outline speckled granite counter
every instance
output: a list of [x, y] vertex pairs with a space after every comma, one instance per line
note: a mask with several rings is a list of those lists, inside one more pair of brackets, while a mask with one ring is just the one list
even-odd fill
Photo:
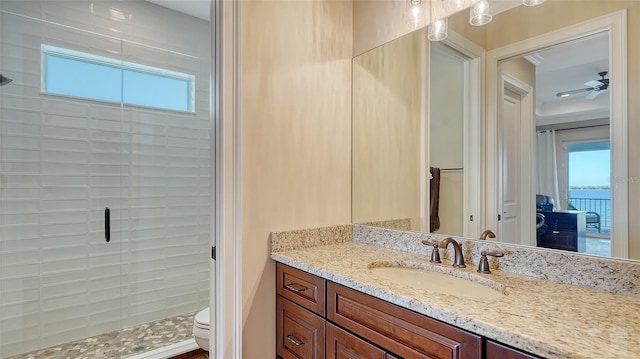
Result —
[[[548, 358], [640, 358], [640, 298], [593, 289], [496, 270], [487, 277], [506, 286], [508, 294], [495, 300], [471, 299], [463, 297], [432, 293], [397, 284], [376, 276], [368, 269], [371, 263], [381, 263], [429, 268], [438, 267], [450, 269], [450, 262], [445, 259], [442, 264], [436, 265], [429, 263], [427, 254], [418, 254], [340, 239], [334, 244], [275, 252], [271, 256], [275, 260], [417, 312], [531, 353]], [[487, 276], [476, 273], [477, 260], [460, 271], [460, 276], [466, 276], [473, 279]]]

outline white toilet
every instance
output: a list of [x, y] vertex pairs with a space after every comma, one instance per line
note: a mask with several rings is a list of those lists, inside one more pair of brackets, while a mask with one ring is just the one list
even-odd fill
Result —
[[209, 336], [210, 320], [209, 318], [210, 312], [209, 308], [206, 308], [197, 313], [194, 318], [193, 333], [196, 342], [199, 347], [206, 351], [210, 351], [209, 340]]

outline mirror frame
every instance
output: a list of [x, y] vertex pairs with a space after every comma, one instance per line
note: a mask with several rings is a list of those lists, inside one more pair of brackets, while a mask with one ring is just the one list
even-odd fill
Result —
[[[498, 100], [502, 95], [502, 87], [503, 77], [499, 72], [500, 61], [509, 59], [529, 53], [534, 50], [555, 45], [599, 32], [608, 31], [610, 41], [609, 52], [611, 68], [610, 106], [611, 170], [612, 226], [611, 237], [616, 239], [611, 242], [611, 256], [618, 258], [629, 258], [628, 227], [628, 154], [627, 61], [627, 13], [625, 9], [579, 23], [487, 52], [486, 59], [486, 77], [487, 101], [485, 129], [485, 163], [486, 169], [485, 186], [485, 227], [500, 229], [500, 224], [497, 215], [493, 216], [487, 214], [500, 214], [500, 185], [490, 185], [499, 183], [499, 121], [501, 114]], [[535, 193], [532, 187], [529, 193]]]

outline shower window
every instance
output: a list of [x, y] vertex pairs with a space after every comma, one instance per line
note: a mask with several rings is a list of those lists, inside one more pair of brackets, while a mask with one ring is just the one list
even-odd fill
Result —
[[47, 93], [110, 102], [189, 112], [194, 112], [194, 76], [164, 69], [112, 59], [105, 57], [46, 45], [42, 45], [42, 92]]

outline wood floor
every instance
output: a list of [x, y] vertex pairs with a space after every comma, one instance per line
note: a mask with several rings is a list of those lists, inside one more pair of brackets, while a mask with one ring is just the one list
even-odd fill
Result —
[[207, 352], [201, 349], [198, 349], [198, 350], [178, 355], [171, 358], [172, 359], [209, 359], [208, 352]]

